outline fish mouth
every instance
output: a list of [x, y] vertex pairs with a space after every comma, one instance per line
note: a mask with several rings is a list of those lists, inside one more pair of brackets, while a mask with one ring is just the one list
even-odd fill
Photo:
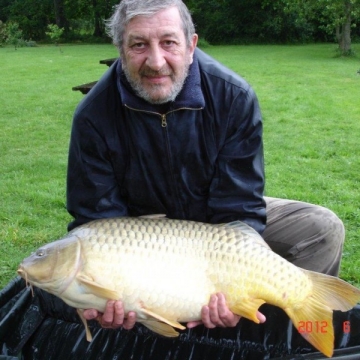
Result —
[[27, 273], [23, 270], [24, 269], [20, 266], [17, 271], [17, 274], [21, 277], [25, 279], [27, 283]]

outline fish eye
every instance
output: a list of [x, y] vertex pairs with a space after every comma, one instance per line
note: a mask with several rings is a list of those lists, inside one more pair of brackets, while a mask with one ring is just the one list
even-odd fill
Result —
[[45, 250], [43, 249], [38, 249], [36, 252], [36, 256], [41, 257], [43, 257], [45, 254]]

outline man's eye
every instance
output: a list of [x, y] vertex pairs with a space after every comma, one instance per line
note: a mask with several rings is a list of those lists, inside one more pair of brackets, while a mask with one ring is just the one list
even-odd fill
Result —
[[141, 49], [145, 47], [145, 44], [143, 43], [136, 43], [132, 45], [132, 48], [137, 49]]
[[168, 41], [164, 41], [164, 45], [168, 47], [171, 46], [175, 45], [175, 42], [170, 40], [166, 40]]
[[135, 53], [141, 53], [145, 51], [146, 49], [146, 43], [140, 42], [136, 42], [138, 43], [134, 43], [129, 46], [130, 49]]

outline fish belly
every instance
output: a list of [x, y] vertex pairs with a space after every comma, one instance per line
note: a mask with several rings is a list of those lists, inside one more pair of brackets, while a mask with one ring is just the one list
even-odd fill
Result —
[[153, 249], [139, 247], [130, 245], [120, 245], [108, 252], [98, 251], [89, 251], [85, 257], [89, 259], [84, 265], [83, 272], [91, 275], [95, 282], [118, 293], [118, 299], [122, 300], [126, 311], [136, 311], [140, 319], [143, 315], [141, 309], [148, 309], [162, 316], [179, 321], [188, 321], [200, 319], [201, 307], [209, 301], [210, 295], [217, 290], [209, 275], [209, 262], [203, 257], [196, 256], [189, 247], [175, 252], [169, 245]]

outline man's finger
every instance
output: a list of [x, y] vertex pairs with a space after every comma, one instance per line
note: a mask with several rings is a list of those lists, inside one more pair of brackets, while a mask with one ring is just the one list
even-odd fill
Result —
[[111, 327], [114, 319], [114, 314], [115, 308], [114, 310], [115, 305], [115, 301], [108, 301], [105, 308], [104, 312], [100, 320], [100, 322], [101, 326], [107, 328]]
[[260, 323], [264, 323], [266, 320], [266, 319], [265, 315], [258, 311], [257, 312], [257, 317], [260, 322]]
[[219, 293], [216, 295], [217, 299], [217, 310], [219, 318], [223, 321], [228, 319], [230, 311], [229, 310], [226, 303], [225, 296], [221, 293]]
[[99, 312], [97, 310], [93, 309], [88, 309], [83, 311], [83, 315], [86, 320], [90, 320], [97, 319], [98, 315], [99, 317]]
[[[211, 300], [210, 301], [209, 306], [203, 306], [203, 307], [201, 311], [201, 315], [202, 321], [205, 327], [210, 328], [215, 328], [216, 326], [213, 321], [213, 320], [215, 316], [213, 313], [215, 310], [213, 309], [215, 309]], [[214, 301], [217, 302], [217, 300]], [[211, 304], [211, 309], [210, 307]]]
[[220, 293], [217, 294], [218, 302], [218, 314], [220, 322], [223, 326], [228, 327], [235, 327], [239, 321], [240, 320], [240, 316], [233, 313], [228, 308], [224, 294]]
[[129, 312], [126, 319], [125, 318], [123, 324], [122, 324], [124, 329], [129, 330], [133, 328], [136, 322], [136, 313], [134, 312]]
[[198, 321], [193, 321], [189, 322], [186, 324], [187, 328], [189, 328], [190, 329], [202, 324], [204, 323], [200, 320]]
[[121, 301], [116, 301], [114, 304], [114, 309], [113, 316], [112, 327], [115, 328], [122, 326], [124, 322], [124, 316], [125, 316], [123, 304]]

